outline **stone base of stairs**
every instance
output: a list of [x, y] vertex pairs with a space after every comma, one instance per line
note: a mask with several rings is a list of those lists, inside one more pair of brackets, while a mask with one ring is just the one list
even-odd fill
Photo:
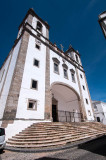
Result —
[[79, 123], [81, 122], [74, 123], [70, 123], [54, 122], [56, 123], [50, 122], [46, 122], [44, 123], [34, 123], [11, 138], [7, 140], [7, 147], [10, 148], [14, 148], [17, 150], [26, 150], [27, 148], [27, 151], [34, 150], [38, 150], [42, 149], [46, 150], [52, 148], [59, 148], [72, 144], [85, 140], [85, 141], [90, 139], [106, 135], [106, 126], [98, 123], [90, 122], [85, 122]]
[[35, 149], [29, 148], [31, 149], [23, 148], [18, 148], [6, 146], [5, 149], [6, 150], [16, 152], [31, 153], [37, 153], [48, 152], [52, 152], [61, 150], [65, 150], [71, 148], [75, 148], [76, 147], [77, 148], [81, 145], [87, 143], [89, 143], [93, 141], [97, 140], [101, 138], [106, 137], [104, 134], [103, 135], [97, 136], [93, 138], [88, 138], [84, 140], [76, 141], [78, 142], [69, 143], [63, 146], [64, 145], [60, 146], [56, 147], [57, 146], [53, 147], [48, 147], [39, 149]]

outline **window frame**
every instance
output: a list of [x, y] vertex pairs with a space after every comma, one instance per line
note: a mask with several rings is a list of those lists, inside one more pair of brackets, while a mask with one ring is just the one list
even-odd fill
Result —
[[[42, 33], [42, 30], [43, 26], [41, 22], [39, 21], [37, 21], [36, 28], [37, 31]], [[38, 27], [39, 23], [41, 26], [40, 25], [41, 28], [39, 31]]]
[[76, 61], [78, 64], [79, 62], [79, 58], [77, 54], [75, 55]]
[[82, 73], [81, 75], [80, 73], [80, 78], [83, 79]]
[[[54, 73], [59, 74], [59, 63], [56, 63], [54, 60], [53, 65], [53, 67]], [[56, 71], [55, 70], [55, 63], [58, 67], [58, 72]]]
[[[65, 79], [68, 79], [68, 69], [67, 69], [63, 67], [63, 74]], [[65, 73], [64, 70], [66, 70], [67, 78], [64, 73]]]
[[85, 97], [86, 104], [89, 104], [88, 101], [87, 97], [86, 99]]
[[[38, 80], [32, 79], [31, 80], [31, 84], [30, 88], [34, 90], [38, 90], [38, 84]], [[36, 88], [34, 88], [32, 86], [33, 80], [34, 81], [36, 81], [37, 83], [36, 87], [37, 86]]]
[[[34, 58], [33, 61], [33, 66], [38, 67], [39, 69], [40, 65], [40, 61], [38, 59]], [[35, 64], [35, 60], [38, 61], [38, 66], [36, 65]]]
[[[28, 99], [27, 106], [27, 110], [30, 110], [37, 111], [37, 100], [32, 99]], [[29, 103], [31, 102], [35, 104], [35, 108], [33, 107], [34, 108], [29, 108]]]
[[82, 86], [83, 90], [85, 90], [85, 86], [83, 84]]
[[[36, 43], [35, 44], [36, 49], [41, 50], [41, 46]], [[38, 45], [39, 48], [37, 48]]]

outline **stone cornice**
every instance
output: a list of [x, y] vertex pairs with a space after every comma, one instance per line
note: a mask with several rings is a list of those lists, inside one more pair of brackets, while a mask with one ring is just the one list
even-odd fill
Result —
[[49, 29], [50, 29], [50, 26], [46, 23], [48, 22], [46, 22], [39, 17], [34, 11], [34, 10], [30, 8], [27, 13], [25, 17], [19, 26], [18, 29], [20, 29], [20, 27], [24, 24], [26, 19], [28, 16], [29, 15], [31, 14], [32, 16], [37, 18], [39, 20]]

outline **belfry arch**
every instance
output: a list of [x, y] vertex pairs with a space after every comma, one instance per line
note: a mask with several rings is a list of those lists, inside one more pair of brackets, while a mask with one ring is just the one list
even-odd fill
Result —
[[62, 122], [77, 122], [81, 121], [82, 117], [82, 114], [80, 108], [80, 97], [76, 90], [74, 89], [70, 86], [64, 83], [62, 83], [56, 82], [51, 85], [52, 99], [52, 120], [55, 122], [61, 121]]

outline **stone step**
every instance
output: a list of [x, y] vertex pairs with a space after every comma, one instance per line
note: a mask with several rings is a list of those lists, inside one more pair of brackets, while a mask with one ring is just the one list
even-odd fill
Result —
[[17, 134], [11, 138], [7, 141], [7, 145], [10, 146], [22, 148], [36, 148], [53, 146], [64, 145], [67, 143], [69, 143], [83, 139], [88, 138], [95, 137], [99, 135], [102, 135], [106, 133], [106, 129], [105, 131], [99, 127], [98, 126], [96, 127], [87, 123], [87, 126], [86, 123], [48, 123], [39, 123], [37, 124], [33, 124], [18, 134]]
[[[20, 138], [21, 139], [13, 138], [8, 140], [8, 141], [12, 141], [13, 142], [15, 141], [18, 142], [16, 141], [21, 142], [36, 141], [41, 141], [42, 143], [46, 140], [52, 140], [53, 142], [53, 137], [37, 138], [33, 137], [34, 138], [24, 138], [26, 139]], [[87, 136], [91, 136], [98, 135], [96, 133], [94, 134], [90, 133], [92, 134], [86, 134], [80, 135], [82, 134], [78, 135], [67, 135], [54, 137], [55, 140], [60, 139], [61, 140], [63, 138], [70, 137], [68, 138], [73, 138], [74, 140], [74, 138], [83, 136], [83, 137]]]
[[[71, 139], [69, 139], [64, 141], [54, 142], [56, 143], [41, 144], [34, 144], [36, 145], [32, 144], [34, 145], [30, 144], [32, 145], [26, 144], [28, 145], [22, 144], [23, 145], [13, 144], [8, 144], [7, 142], [7, 146], [19, 148], [40, 148], [45, 147], [49, 147], [53, 146], [51, 147], [56, 146], [56, 147], [60, 145], [65, 145], [65, 144], [77, 141], [84, 139], [86, 139], [90, 137], [88, 136], [85, 137], [82, 137], [74, 139], [69, 140]], [[92, 138], [96, 136], [95, 135], [93, 136], [92, 137]]]
[[57, 139], [48, 140], [44, 141], [46, 140], [42, 141], [25, 141], [27, 142], [23, 141], [24, 142], [20, 141], [22, 142], [17, 141], [19, 142], [15, 141], [12, 141], [14, 140], [10, 141], [8, 139], [8, 142], [6, 143], [10, 144], [14, 144], [14, 143], [19, 145], [20, 143], [20, 145], [23, 144], [23, 145], [30, 144], [28, 145], [34, 144], [35, 145], [40, 144], [44, 143], [42, 144], [48, 143], [46, 144], [56, 142], [69, 140], [70, 141], [74, 139], [81, 138], [89, 137], [94, 136], [97, 134], [93, 135], [95, 134], [92, 135], [86, 135], [76, 136], [72, 136], [66, 137], [59, 139], [61, 138]]
[[45, 135], [49, 135], [47, 136], [54, 134], [52, 135], [61, 134], [76, 134], [81, 133], [79, 134], [86, 133], [91, 133], [91, 132], [95, 133], [97, 131], [82, 131], [84, 132], [80, 131], [76, 130], [77, 131], [70, 131], [72, 130], [66, 131], [67, 130], [64, 131], [60, 132], [62, 131], [56, 132], [58, 131], [46, 132], [34, 132], [36, 131], [30, 132], [31, 131], [27, 132], [21, 132], [18, 134], [22, 136], [23, 134], [23, 136], [28, 135], [35, 135], [36, 133], [37, 136], [42, 135], [42, 136]]

